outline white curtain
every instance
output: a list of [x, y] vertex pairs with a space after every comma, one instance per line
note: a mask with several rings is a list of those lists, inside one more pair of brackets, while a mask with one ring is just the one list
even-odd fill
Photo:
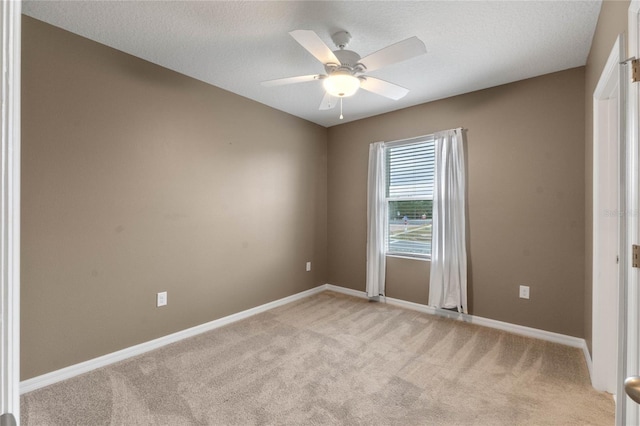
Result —
[[465, 172], [462, 129], [456, 129], [435, 133], [435, 177], [434, 186], [432, 238], [431, 272], [429, 294], [429, 305], [441, 308], [456, 308], [460, 312], [467, 313], [467, 269], [465, 223]]
[[384, 295], [385, 287], [385, 279], [386, 259], [384, 251], [384, 239], [386, 215], [384, 167], [384, 142], [370, 144], [369, 155], [367, 199], [367, 254], [366, 287], [368, 297], [372, 298]]

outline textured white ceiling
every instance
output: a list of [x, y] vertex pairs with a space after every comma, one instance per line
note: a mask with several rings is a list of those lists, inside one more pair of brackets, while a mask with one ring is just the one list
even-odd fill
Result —
[[[24, 1], [24, 14], [294, 115], [327, 127], [439, 99], [583, 65], [586, 61], [601, 5], [601, 0], [575, 1], [318, 1]], [[287, 34], [294, 29], [313, 29], [332, 49], [331, 33], [347, 29], [353, 37], [348, 47], [363, 56], [414, 35], [419, 37], [427, 47], [428, 54], [375, 71], [371, 75], [406, 87], [411, 91], [404, 99], [394, 101], [362, 90], [344, 101], [344, 120], [338, 120], [339, 110], [319, 111], [318, 107], [323, 96], [322, 84], [318, 81], [278, 87], [261, 87], [260, 81], [323, 72], [323, 66]]]

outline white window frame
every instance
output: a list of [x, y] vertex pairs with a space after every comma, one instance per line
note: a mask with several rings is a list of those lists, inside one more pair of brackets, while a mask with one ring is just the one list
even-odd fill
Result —
[[[384, 237], [385, 251], [385, 255], [389, 257], [395, 257], [427, 261], [431, 261], [431, 254], [423, 254], [389, 250], [389, 217], [388, 213], [389, 209], [389, 203], [392, 201], [414, 201], [429, 200], [430, 198], [416, 197], [391, 197], [385, 196], [385, 211], [383, 216], [385, 221], [384, 225], [385, 233]], [[434, 134], [427, 135], [385, 143], [383, 169], [385, 184], [385, 194], [388, 194], [388, 179], [386, 167], [388, 159], [388, 149], [409, 145], [427, 142], [435, 142], [435, 138]], [[430, 200], [433, 201], [433, 197]]]

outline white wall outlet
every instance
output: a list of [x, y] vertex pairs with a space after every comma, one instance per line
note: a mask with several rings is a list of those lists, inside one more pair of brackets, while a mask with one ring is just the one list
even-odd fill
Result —
[[306, 269], [307, 273], [309, 271], [311, 271], [311, 262], [309, 261], [310, 262], [306, 262]]
[[521, 285], [519, 288], [519, 297], [525, 299], [529, 299], [530, 297], [530, 290], [529, 286], [525, 286]]
[[161, 292], [157, 293], [157, 307], [159, 307], [167, 305], [167, 292], [165, 291], [166, 292]]

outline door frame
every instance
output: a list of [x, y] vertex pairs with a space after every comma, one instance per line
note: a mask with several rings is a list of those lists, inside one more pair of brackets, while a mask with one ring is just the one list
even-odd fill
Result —
[[625, 59], [624, 38], [621, 34], [614, 44], [593, 95], [593, 221], [592, 268], [593, 295], [592, 318], [592, 385], [598, 390], [617, 394], [618, 339], [618, 318], [620, 311], [620, 283], [623, 278], [624, 262], [620, 258], [624, 227], [624, 201], [623, 197], [624, 179], [621, 174], [624, 170], [623, 159], [624, 130], [621, 120], [624, 110], [624, 85], [620, 62]]
[[0, 212], [0, 392], [0, 422], [6, 423], [5, 413], [11, 413], [20, 425], [19, 377], [20, 259], [20, 146], [21, 36], [21, 2], [13, 0], [2, 0], [0, 11], [2, 54], [0, 58], [0, 68], [5, 70], [1, 77], [1, 119], [0, 201], [2, 205]]

